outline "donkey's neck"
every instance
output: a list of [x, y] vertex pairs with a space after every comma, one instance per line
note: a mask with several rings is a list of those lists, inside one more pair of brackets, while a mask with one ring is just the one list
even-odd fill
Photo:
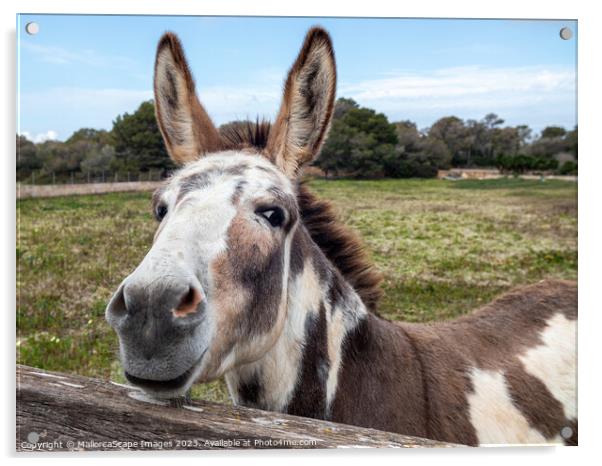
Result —
[[287, 312], [287, 316], [282, 333], [273, 348], [259, 360], [236, 369], [226, 375], [227, 384], [234, 403], [317, 418], [329, 418], [332, 403], [338, 387], [338, 377], [345, 337], [367, 318], [367, 311], [359, 296], [311, 239], [304, 227], [299, 226], [292, 241]]

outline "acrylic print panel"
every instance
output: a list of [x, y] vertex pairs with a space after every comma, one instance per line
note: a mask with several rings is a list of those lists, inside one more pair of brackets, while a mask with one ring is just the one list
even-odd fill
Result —
[[368, 447], [577, 444], [576, 370], [577, 217], [576, 20], [505, 20], [39, 15], [18, 15], [17, 254], [17, 449], [21, 451]]

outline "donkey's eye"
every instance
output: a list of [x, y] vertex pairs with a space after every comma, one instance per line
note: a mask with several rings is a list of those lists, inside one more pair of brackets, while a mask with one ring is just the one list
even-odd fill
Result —
[[279, 207], [271, 207], [269, 208], [265, 208], [257, 210], [256, 213], [268, 221], [272, 227], [280, 227], [284, 223], [285, 217], [284, 211]]
[[168, 209], [166, 205], [164, 204], [160, 204], [156, 207], [155, 212], [155, 216], [157, 220], [157, 221], [161, 222], [166, 215], [167, 215]]

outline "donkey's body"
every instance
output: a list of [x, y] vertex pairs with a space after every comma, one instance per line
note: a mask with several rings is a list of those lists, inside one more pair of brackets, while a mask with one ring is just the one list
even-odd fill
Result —
[[354, 235], [337, 221], [329, 204], [314, 197], [298, 180], [302, 166], [317, 155], [327, 133], [334, 106], [336, 71], [331, 41], [325, 30], [311, 29], [285, 83], [283, 103], [275, 123], [239, 125], [218, 132], [195, 95], [194, 84], [177, 37], [167, 33], [159, 43], [155, 68], [155, 92], [158, 123], [171, 158], [182, 166], [153, 197], [153, 210], [160, 224], [152, 248], [134, 272], [124, 280], [107, 307], [106, 318], [119, 334], [120, 354], [126, 377], [155, 397], [168, 398], [183, 396], [193, 383], [209, 381], [225, 375], [232, 399], [238, 404], [465, 444], [575, 442], [577, 430], [575, 382], [576, 284], [550, 280], [512, 292], [471, 315], [448, 322], [423, 325], [388, 322], [376, 314], [381, 282]]
[[[451, 442], [468, 444], [576, 442], [575, 349], [577, 300], [575, 283], [560, 281], [546, 281], [511, 292], [474, 313], [448, 322], [417, 324], [391, 322], [381, 318], [366, 308], [359, 296], [314, 242], [306, 229], [299, 229], [293, 242], [288, 319], [280, 339], [261, 360], [226, 373], [226, 380], [233, 400], [242, 405], [368, 427]], [[560, 431], [569, 426], [574, 434], [568, 439], [560, 438]], [[373, 291], [365, 287], [363, 295]]]

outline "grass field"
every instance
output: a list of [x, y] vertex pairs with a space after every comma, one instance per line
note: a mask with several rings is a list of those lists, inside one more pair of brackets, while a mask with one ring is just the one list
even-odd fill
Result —
[[[450, 318], [468, 312], [513, 286], [551, 277], [577, 279], [577, 184], [572, 182], [549, 180], [545, 182], [513, 179], [479, 181], [403, 180], [362, 181], [313, 181], [309, 184], [320, 196], [333, 200], [343, 220], [361, 234], [375, 262], [384, 275], [385, 297], [379, 312], [388, 318], [418, 322]], [[150, 214], [150, 193], [117, 193], [101, 195], [22, 200], [18, 202], [17, 293], [17, 335], [18, 363], [50, 369], [123, 381], [116, 355], [117, 343], [115, 335], [104, 321], [104, 311], [107, 301], [122, 279], [136, 267], [150, 246], [156, 225]], [[222, 382], [195, 388], [194, 395], [224, 402], [228, 396]]]

